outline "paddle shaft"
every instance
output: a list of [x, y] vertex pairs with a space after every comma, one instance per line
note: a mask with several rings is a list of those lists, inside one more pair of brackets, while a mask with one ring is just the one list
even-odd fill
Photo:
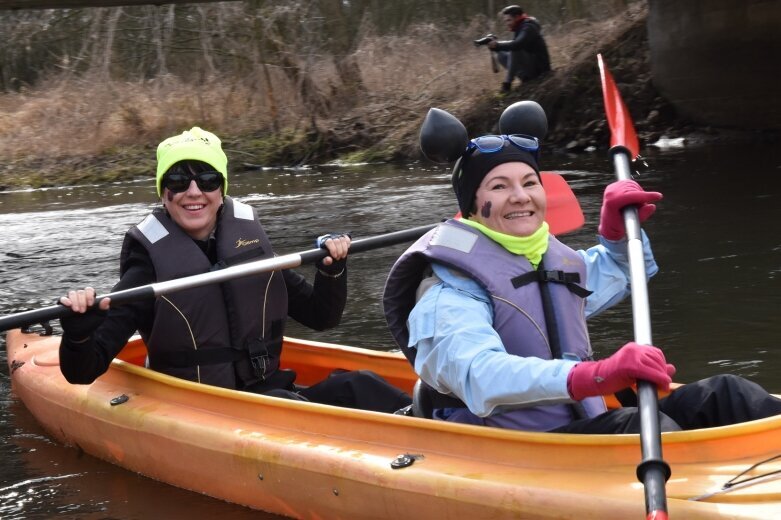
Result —
[[[111, 305], [119, 305], [141, 300], [148, 299], [179, 291], [267, 272], [293, 268], [303, 265], [313, 263], [328, 256], [327, 249], [312, 249], [299, 253], [294, 253], [233, 266], [223, 269], [182, 278], [160, 282], [98, 296], [95, 303], [96, 308], [102, 298], [111, 298]], [[0, 317], [0, 332], [69, 316], [74, 312], [68, 307], [61, 304], [43, 308]], [[437, 225], [431, 224], [353, 241], [350, 246], [349, 253], [353, 254], [405, 242], [416, 239]]]
[[[647, 512], [667, 511], [665, 483], [669, 475], [669, 468], [662, 459], [661, 444], [661, 434], [658, 417], [657, 391], [652, 383], [645, 381], [637, 381], [641, 432], [641, 451], [643, 460], [638, 467], [638, 478], [644, 483]], [[629, 262], [634, 333], [635, 343], [652, 346], [650, 313], [642, 239], [637, 207], [631, 206], [623, 209], [624, 222], [626, 231]], [[631, 179], [630, 149], [622, 146], [610, 148], [616, 174], [618, 180]]]
[[[661, 436], [658, 412], [657, 392], [653, 384], [645, 381], [638, 381], [638, 405], [640, 417], [640, 433], [642, 460], [637, 469], [637, 476], [644, 486], [645, 494], [646, 516], [648, 520], [664, 520], [668, 519], [665, 484], [670, 475], [670, 466], [662, 459]], [[631, 179], [631, 159], [639, 155], [639, 143], [630, 114], [601, 55], [597, 56], [606, 115], [611, 133], [611, 155], [618, 180]], [[643, 249], [637, 208], [632, 207], [623, 209], [628, 248], [635, 342], [639, 344], [651, 345], [651, 327]]]

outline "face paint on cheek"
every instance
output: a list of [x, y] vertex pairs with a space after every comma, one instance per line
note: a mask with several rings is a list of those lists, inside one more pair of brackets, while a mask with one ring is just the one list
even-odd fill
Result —
[[483, 205], [481, 209], [481, 216], [484, 218], [490, 218], [491, 212], [492, 202], [488, 201], [483, 204]]

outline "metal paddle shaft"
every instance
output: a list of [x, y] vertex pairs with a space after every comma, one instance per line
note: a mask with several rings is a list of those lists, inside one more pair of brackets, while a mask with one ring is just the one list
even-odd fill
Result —
[[[665, 484], [670, 475], [669, 467], [662, 457], [661, 444], [661, 434], [658, 416], [657, 390], [652, 383], [645, 381], [637, 381], [640, 419], [642, 463], [637, 468], [638, 479], [644, 483], [647, 513], [667, 512]], [[623, 209], [624, 222], [626, 231], [630, 272], [631, 294], [635, 343], [643, 345], [652, 345], [650, 313], [642, 239], [637, 207], [631, 206]], [[610, 149], [617, 180], [631, 179], [630, 150], [622, 146], [616, 146]]]
[[[661, 438], [656, 388], [650, 382], [638, 381], [638, 403], [640, 416], [642, 461], [637, 468], [637, 477], [644, 484], [647, 520], [664, 520], [668, 519], [665, 484], [670, 475], [670, 467], [662, 458]], [[606, 117], [611, 131], [611, 154], [617, 178], [621, 180], [631, 179], [631, 158], [638, 157], [639, 143], [630, 114], [601, 55], [597, 54], [597, 59], [600, 73]], [[635, 342], [639, 344], [651, 345], [651, 329], [644, 257], [637, 208], [623, 209], [628, 245]]]
[[[232, 266], [224, 269], [152, 284], [98, 296], [95, 306], [104, 298], [111, 298], [111, 305], [119, 305], [155, 297], [179, 291], [267, 272], [293, 268], [318, 261], [328, 255], [327, 249], [313, 249], [298, 253], [294, 253]], [[0, 331], [23, 327], [69, 316], [74, 312], [69, 308], [61, 304], [43, 308], [0, 317]], [[437, 224], [432, 224], [353, 241], [350, 246], [349, 253], [353, 254], [417, 239], [428, 231], [434, 228]]]

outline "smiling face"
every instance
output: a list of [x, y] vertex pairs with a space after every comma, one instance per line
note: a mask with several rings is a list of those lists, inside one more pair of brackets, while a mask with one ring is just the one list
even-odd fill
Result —
[[164, 187], [162, 195], [162, 202], [171, 217], [189, 236], [197, 240], [203, 240], [207, 239], [216, 226], [217, 214], [223, 202], [222, 189], [217, 189], [210, 192], [204, 192], [199, 189], [195, 180], [191, 180], [187, 190], [177, 194]]
[[470, 219], [478, 222], [493, 230], [506, 234], [523, 237], [529, 236], [539, 229], [544, 221], [547, 204], [546, 194], [537, 174], [531, 166], [522, 162], [506, 162], [494, 167], [484, 178], [475, 194], [476, 213], [470, 215]]

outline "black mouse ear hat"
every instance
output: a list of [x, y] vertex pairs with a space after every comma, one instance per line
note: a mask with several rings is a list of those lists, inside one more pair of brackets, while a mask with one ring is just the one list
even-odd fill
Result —
[[455, 116], [444, 110], [436, 108], [431, 108], [425, 118], [420, 131], [420, 148], [424, 155], [431, 161], [441, 163], [449, 163], [461, 157], [469, 141], [466, 128]]
[[[507, 140], [501, 149], [488, 153], [482, 153], [476, 149], [467, 150], [469, 140], [466, 128], [456, 117], [444, 110], [431, 108], [427, 114], [420, 131], [420, 149], [426, 157], [434, 162], [445, 163], [456, 161], [453, 169], [452, 184], [462, 215], [467, 216], [471, 214], [475, 193], [480, 184], [489, 171], [498, 165], [507, 162], [523, 162], [529, 164], [539, 174], [536, 155], [512, 145]], [[507, 135], [518, 134], [534, 137], [540, 140], [546, 135], [548, 127], [546, 114], [540, 105], [533, 101], [519, 101], [506, 108], [500, 116], [499, 127], [501, 134]]]
[[501, 115], [499, 121], [499, 128], [501, 133], [506, 135], [519, 134], [535, 137], [542, 142], [548, 131], [548, 123], [546, 114], [543, 108], [537, 102], [529, 100], [524, 100], [512, 104], [505, 109]]

